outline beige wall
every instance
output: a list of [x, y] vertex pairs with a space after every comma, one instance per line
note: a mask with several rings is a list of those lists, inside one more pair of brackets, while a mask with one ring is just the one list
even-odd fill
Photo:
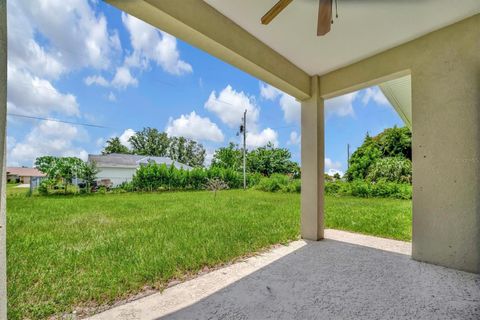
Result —
[[6, 308], [7, 310], [6, 300], [7, 302], [6, 291], [6, 196], [5, 192], [6, 184], [5, 150], [6, 140], [6, 116], [7, 76], [7, 36], [6, 13], [6, 0], [0, 0], [0, 178], [0, 251], [0, 320], [6, 319], [7, 315]]
[[413, 259], [463, 270], [480, 273], [480, 14], [460, 22], [357, 63], [322, 76], [320, 90], [324, 98], [330, 97], [356, 90], [365, 86], [410, 73], [412, 77], [412, 106], [413, 198]]

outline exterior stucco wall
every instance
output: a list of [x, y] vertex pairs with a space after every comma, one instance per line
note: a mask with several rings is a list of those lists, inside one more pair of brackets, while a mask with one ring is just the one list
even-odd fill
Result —
[[97, 175], [97, 180], [106, 179], [110, 179], [112, 182], [114, 186], [116, 186], [124, 182], [128, 182], [131, 181], [137, 169], [135, 168], [124, 168], [98, 167], [99, 171]]
[[6, 117], [7, 79], [7, 32], [6, 9], [6, 0], [0, 0], [0, 320], [7, 319], [7, 302], [6, 279], [6, 165]]
[[412, 78], [412, 108], [413, 196], [413, 259], [463, 270], [480, 273], [480, 14], [349, 66], [321, 76], [320, 94], [325, 98], [347, 93], [372, 84], [410, 73]]

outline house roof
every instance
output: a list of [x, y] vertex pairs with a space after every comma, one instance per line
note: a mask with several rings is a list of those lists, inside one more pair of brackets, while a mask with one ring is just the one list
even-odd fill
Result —
[[142, 164], [146, 164], [153, 161], [158, 164], [165, 164], [168, 166], [173, 165], [178, 169], [182, 168], [186, 170], [192, 169], [193, 168], [182, 163], [177, 162], [167, 157], [162, 157], [139, 155], [124, 154], [112, 153], [114, 154], [98, 155], [88, 155], [88, 161], [90, 162], [94, 161], [98, 167], [111, 167], [132, 168], [136, 168]]
[[7, 167], [7, 175], [27, 176], [32, 177], [41, 177], [46, 176], [44, 173], [35, 168], [21, 167]]
[[404, 122], [406, 126], [412, 129], [412, 108], [411, 75], [406, 76], [388, 81], [381, 84], [379, 86], [381, 90], [387, 99], [392, 105], [395, 109]]

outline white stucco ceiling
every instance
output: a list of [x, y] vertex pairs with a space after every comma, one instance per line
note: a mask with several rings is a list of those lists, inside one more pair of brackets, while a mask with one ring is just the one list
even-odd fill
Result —
[[268, 25], [261, 25], [260, 19], [278, 0], [204, 0], [216, 9], [309, 74], [324, 74], [411, 40], [480, 12], [480, 0], [338, 0], [338, 10], [339, 18], [335, 20], [330, 33], [322, 37], [316, 37], [316, 29], [318, 9], [318, 0], [295, 0]]

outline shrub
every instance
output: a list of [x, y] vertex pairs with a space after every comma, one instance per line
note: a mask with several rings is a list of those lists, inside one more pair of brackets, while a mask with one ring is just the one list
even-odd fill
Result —
[[40, 195], [48, 195], [49, 193], [49, 188], [50, 188], [52, 184], [50, 180], [51, 179], [45, 179], [43, 180], [42, 180], [37, 189]]
[[263, 176], [259, 173], [248, 173], [247, 176], [247, 186], [249, 187], [253, 187], [259, 183]]
[[412, 183], [412, 165], [410, 160], [405, 158], [395, 157], [385, 157], [377, 160], [370, 168], [366, 180], [373, 182], [377, 182], [381, 180], [400, 183]]
[[216, 199], [217, 192], [221, 190], [228, 189], [229, 189], [228, 185], [223, 181], [217, 178], [212, 178], [214, 179], [208, 179], [208, 180], [205, 186], [205, 189], [214, 192], [214, 196]]
[[124, 181], [126, 182], [123, 182], [116, 187], [112, 189], [112, 191], [120, 193], [123, 191], [127, 192], [131, 192], [135, 190], [132, 182]]
[[327, 194], [336, 195], [341, 193], [340, 191], [343, 185], [347, 183], [345, 183], [340, 181], [326, 181], [324, 187], [325, 193]]
[[348, 182], [338, 181], [325, 183], [325, 193], [331, 195], [338, 195], [362, 197], [379, 197], [388, 198], [407, 199], [411, 199], [412, 195], [412, 188], [410, 184], [406, 184], [384, 181], [386, 180], [381, 180], [375, 183], [359, 180], [354, 180], [356, 181]]
[[256, 185], [256, 189], [264, 191], [273, 192], [281, 191], [285, 189], [289, 183], [289, 177], [285, 175], [279, 174], [273, 174], [268, 178], [266, 177], [261, 179], [259, 183]]
[[150, 163], [140, 167], [135, 174], [129, 187], [133, 190], [149, 191], [164, 190], [203, 190], [209, 179], [217, 179], [223, 181], [229, 188], [234, 189], [243, 187], [243, 178], [242, 174], [234, 170], [215, 167], [209, 169], [199, 168], [195, 168], [189, 171], [177, 168], [173, 166], [167, 167], [165, 164], [159, 165], [155, 163]]
[[288, 184], [284, 189], [285, 192], [294, 193], [300, 193], [301, 191], [301, 180], [299, 179], [291, 179]]

